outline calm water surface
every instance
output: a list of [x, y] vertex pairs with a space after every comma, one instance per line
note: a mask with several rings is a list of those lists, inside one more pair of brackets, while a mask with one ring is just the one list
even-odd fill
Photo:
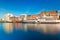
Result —
[[30, 24], [16, 23], [0, 23], [0, 40], [60, 40], [60, 24]]

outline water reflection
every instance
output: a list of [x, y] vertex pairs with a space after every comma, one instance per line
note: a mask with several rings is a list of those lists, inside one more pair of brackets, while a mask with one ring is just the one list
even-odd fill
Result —
[[33, 31], [38, 31], [44, 33], [53, 33], [51, 34], [57, 33], [60, 29], [60, 24], [24, 24], [25, 26], [24, 25], [25, 29], [25, 30], [30, 29]]
[[22, 29], [22, 23], [12, 23], [13, 27], [15, 27], [18, 31], [18, 29]]
[[53, 33], [53, 34], [58, 32], [59, 30], [60, 32], [60, 24], [29, 24], [17, 23], [3, 23], [4, 25], [4, 31], [7, 32], [13, 32], [13, 28], [16, 28], [18, 30], [19, 29], [23, 29], [21, 30], [27, 31], [29, 29], [33, 31], [38, 31], [44, 33]]
[[12, 23], [3, 23], [4, 29], [4, 31], [8, 33], [13, 31], [13, 27]]

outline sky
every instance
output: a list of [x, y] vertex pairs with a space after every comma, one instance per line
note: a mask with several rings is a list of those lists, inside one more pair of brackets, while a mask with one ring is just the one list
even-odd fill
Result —
[[29, 14], [27, 15], [34, 14], [38, 14], [42, 11], [51, 10], [60, 10], [60, 0], [0, 0], [0, 16], [1, 18], [4, 17], [5, 14], [10, 13], [16, 16], [20, 16], [20, 14]]

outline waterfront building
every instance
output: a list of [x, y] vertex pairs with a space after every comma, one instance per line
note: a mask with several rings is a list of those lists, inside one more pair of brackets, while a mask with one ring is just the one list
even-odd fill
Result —
[[22, 18], [18, 17], [14, 17], [16, 16], [8, 18], [12, 21], [18, 21], [16, 22], [20, 21], [18, 22], [22, 21]]
[[60, 10], [58, 10], [58, 20], [60, 20]]
[[13, 15], [9, 13], [8, 13], [4, 15], [4, 21], [12, 21], [8, 18], [13, 17]]
[[46, 15], [46, 18], [50, 17], [51, 18], [55, 20], [59, 19], [58, 18], [58, 11], [44, 11], [46, 12], [41, 12], [40, 15], [41, 17], [45, 15]]
[[27, 20], [27, 14], [20, 14], [20, 18], [24, 19], [22, 20]]
[[27, 20], [30, 20], [28, 19], [33, 20], [31, 19], [36, 19], [37, 17], [40, 18], [40, 15], [38, 14], [33, 15], [27, 16]]
[[18, 17], [11, 15], [13, 14], [8, 13], [4, 15], [4, 21], [17, 21], [30, 20], [34, 20], [39, 19], [39, 20], [43, 19], [46, 20], [44, 19], [49, 20], [55, 20], [60, 19], [60, 15], [58, 11], [42, 11], [44, 12], [40, 12], [40, 14], [36, 14], [32, 15], [22, 14]]

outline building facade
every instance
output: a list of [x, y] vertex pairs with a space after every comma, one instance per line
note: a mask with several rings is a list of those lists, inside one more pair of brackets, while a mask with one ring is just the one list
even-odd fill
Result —
[[8, 13], [4, 15], [4, 21], [10, 21], [10, 19], [9, 18], [13, 16], [12, 14]]
[[18, 17], [11, 17], [8, 19], [14, 22], [15, 20], [15, 22], [19, 22], [22, 21], [22, 18]]
[[24, 20], [27, 20], [27, 14], [21, 14], [20, 17], [21, 18]]
[[31, 19], [30, 20], [32, 19], [36, 19], [37, 17], [40, 18], [40, 15], [38, 14], [33, 15], [27, 16], [27, 20]]
[[55, 20], [59, 19], [58, 18], [58, 11], [48, 11], [46, 12], [41, 12], [40, 15], [41, 17], [45, 15], [46, 15], [46, 18], [50, 17], [51, 18]]

